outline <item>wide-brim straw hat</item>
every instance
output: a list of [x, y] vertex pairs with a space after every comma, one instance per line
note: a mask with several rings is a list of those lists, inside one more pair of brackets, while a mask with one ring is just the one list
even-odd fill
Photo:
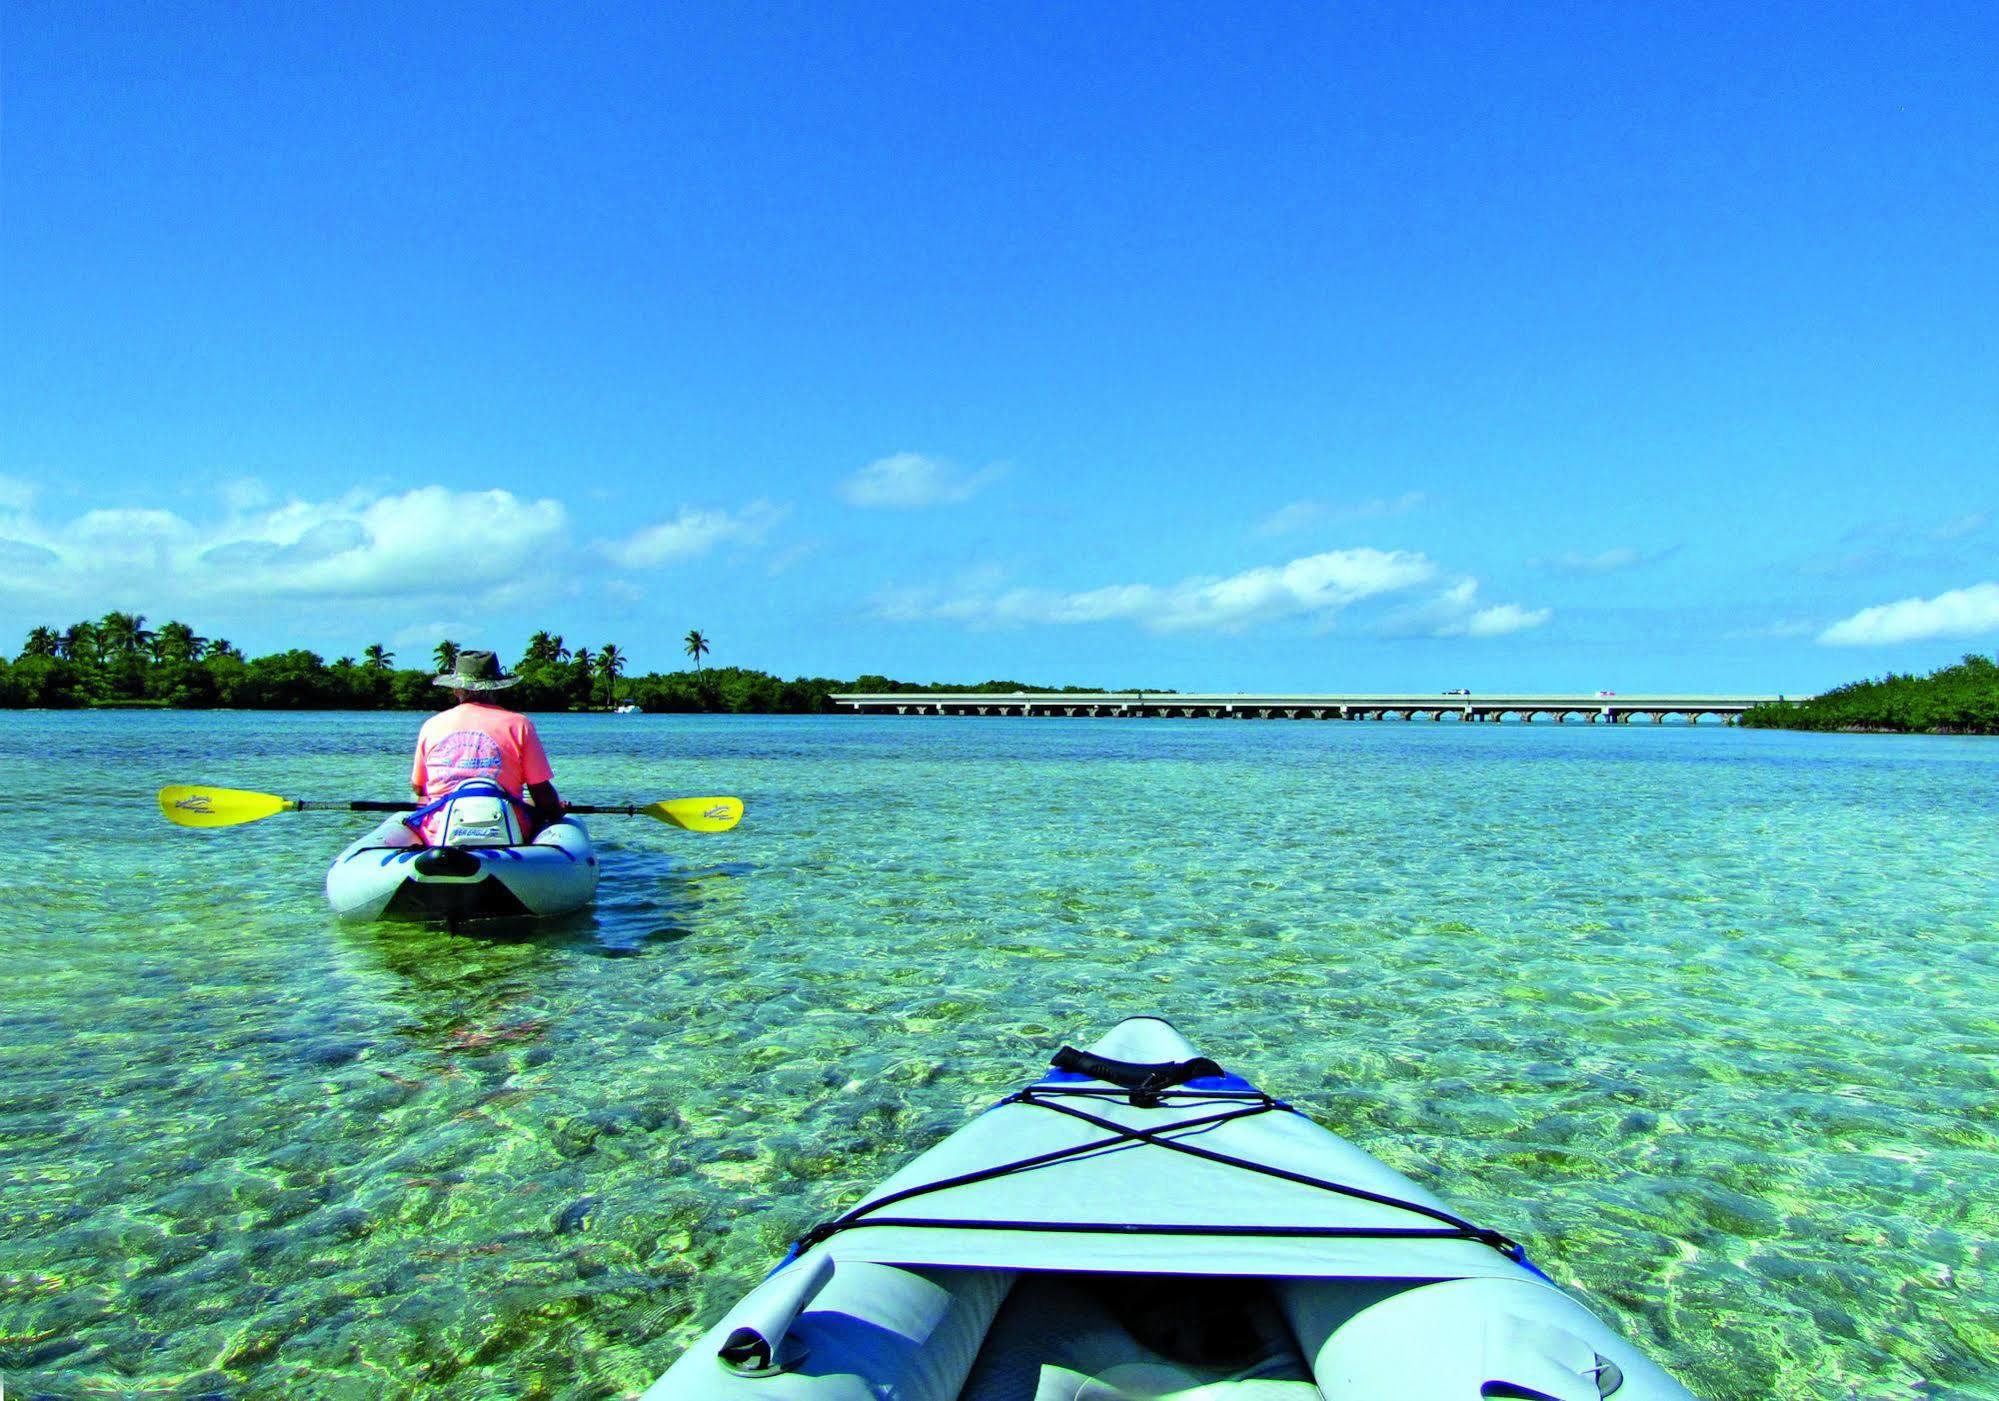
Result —
[[505, 689], [518, 683], [520, 677], [504, 674], [495, 653], [482, 650], [461, 650], [456, 655], [453, 669], [434, 678], [433, 685], [459, 690], [474, 691], [493, 691]]

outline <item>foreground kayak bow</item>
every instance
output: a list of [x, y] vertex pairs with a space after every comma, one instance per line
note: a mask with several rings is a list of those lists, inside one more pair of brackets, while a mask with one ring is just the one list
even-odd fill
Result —
[[1514, 1240], [1462, 1218], [1408, 1179], [1198, 1053], [1166, 1022], [1134, 1017], [1085, 1052], [1063, 1049], [1050, 1072], [921, 1155], [847, 1212], [806, 1234], [782, 1263], [651, 1388], [650, 1401], [1099, 1401], [1176, 1396], [1206, 1401], [1476, 1401], [1489, 1396], [1561, 1401], [1690, 1401], [1685, 1389], [1541, 1274]]

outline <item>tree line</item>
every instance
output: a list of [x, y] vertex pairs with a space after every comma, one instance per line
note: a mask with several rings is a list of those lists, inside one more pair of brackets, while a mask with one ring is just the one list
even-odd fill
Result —
[[[114, 612], [64, 628], [34, 627], [14, 659], [0, 658], [0, 708], [170, 708], [436, 710], [447, 700], [432, 678], [453, 667], [460, 645], [451, 639], [438, 642], [422, 666], [398, 665], [397, 654], [378, 642], [330, 661], [307, 649], [290, 649], [252, 658], [225, 638], [204, 637], [179, 619], [150, 628], [143, 614]], [[756, 669], [704, 665], [712, 642], [699, 630], [689, 631], [681, 646], [693, 669], [631, 676], [626, 651], [615, 643], [570, 646], [561, 634], [538, 630], [510, 671], [521, 679], [501, 695], [508, 707], [538, 711], [599, 710], [630, 702], [649, 712], [825, 713], [833, 711], [832, 693], [849, 690], [908, 693], [950, 690], [996, 692], [1051, 689], [1003, 679], [971, 684], [899, 682], [874, 674], [848, 681], [819, 677], [782, 678]]]
[[1822, 731], [1875, 731], [1909, 733], [1999, 734], [1999, 663], [1981, 654], [1966, 654], [1961, 661], [1923, 676], [1897, 674], [1846, 684], [1805, 701], [1768, 703], [1745, 712], [1740, 723], [1747, 726]]

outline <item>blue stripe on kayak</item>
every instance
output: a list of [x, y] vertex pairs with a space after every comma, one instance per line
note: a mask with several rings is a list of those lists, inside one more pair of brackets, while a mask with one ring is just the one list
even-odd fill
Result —
[[1255, 1091], [1256, 1087], [1242, 1077], [1234, 1074], [1226, 1074], [1220, 1077], [1198, 1078], [1187, 1083], [1191, 1087], [1221, 1090], [1244, 1091]]
[[[567, 864], [576, 864], [579, 858], [564, 848], [549, 846], [528, 846], [524, 847], [471, 847], [457, 848], [469, 853], [477, 860], [537, 862], [551, 862], [559, 855]], [[341, 865], [381, 852], [378, 865], [385, 867], [391, 863], [411, 861], [423, 852], [435, 848], [423, 847], [401, 847], [397, 848], [365, 848], [343, 857]], [[587, 864], [595, 866], [594, 855], [587, 859]]]
[[[1197, 1077], [1173, 1087], [1173, 1091], [1218, 1091], [1255, 1092], [1255, 1086], [1240, 1076], [1231, 1073], [1218, 1077]], [[1083, 1073], [1052, 1068], [1037, 1084], [1062, 1084], [1095, 1083], [1094, 1078]]]

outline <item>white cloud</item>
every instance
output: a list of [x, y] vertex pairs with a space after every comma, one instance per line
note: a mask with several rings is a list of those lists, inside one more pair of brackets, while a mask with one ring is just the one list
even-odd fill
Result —
[[786, 512], [768, 501], [756, 500], [738, 512], [683, 507], [675, 518], [645, 527], [621, 540], [602, 542], [603, 553], [616, 564], [627, 569], [646, 569], [706, 554], [720, 544], [759, 544]]
[[64, 556], [64, 566], [125, 574], [170, 574], [196, 536], [195, 528], [175, 513], [157, 509], [113, 508], [90, 511], [70, 522], [65, 539], [76, 550], [67, 552], [61, 542], [51, 542], [54, 549]]
[[[1541, 626], [1552, 617], [1552, 609], [1526, 609], [1514, 604], [1501, 604], [1477, 610], [1466, 619], [1461, 629], [1462, 635], [1475, 638], [1495, 637]], [[1455, 635], [1449, 631], [1443, 631], [1438, 635]]]
[[841, 484], [839, 491], [848, 503], [859, 507], [883, 509], [913, 509], [964, 502], [1001, 474], [997, 467], [969, 473], [941, 459], [913, 452], [901, 452], [869, 462]]
[[1877, 645], [1944, 637], [1967, 637], [1999, 632], [1999, 582], [1985, 582], [1961, 589], [1947, 591], [1932, 598], [1911, 598], [1867, 608], [1829, 626], [1819, 635], [1818, 642], [1828, 645]]
[[435, 592], [460, 588], [482, 595], [495, 584], [535, 569], [544, 553], [561, 539], [567, 522], [563, 506], [550, 498], [528, 503], [503, 490], [459, 492], [430, 485], [396, 495], [318, 506], [293, 501], [263, 518], [277, 526], [276, 538], [285, 553], [258, 572], [277, 591], [323, 596], [367, 597], [406, 591]]
[[44, 546], [0, 536], [0, 572], [0, 592], [10, 580], [8, 576], [18, 572], [26, 573], [51, 569], [60, 564], [60, 556]]
[[463, 621], [435, 620], [403, 627], [392, 634], [390, 640], [398, 648], [420, 647], [424, 649], [424, 657], [420, 659], [402, 659], [406, 665], [421, 665], [428, 661], [430, 650], [443, 639], [461, 639], [476, 632], [476, 627]]
[[31, 510], [39, 493], [37, 485], [24, 479], [0, 474], [0, 513], [22, 514]]
[[1981, 509], [1944, 520], [1927, 523], [1900, 518], [1871, 520], [1851, 529], [1842, 536], [1839, 549], [1814, 556], [1798, 566], [1807, 575], [1851, 577], [1911, 570], [1929, 574], [1960, 568], [1965, 557], [1961, 543], [1986, 530], [1992, 518], [1989, 511]]
[[1460, 578], [1435, 596], [1397, 611], [1382, 622], [1381, 632], [1390, 636], [1410, 636], [1488, 638], [1502, 636], [1544, 625], [1553, 616], [1550, 608], [1529, 609], [1516, 604], [1484, 604], [1479, 596], [1480, 585], [1478, 579], [1469, 576]]
[[357, 490], [327, 501], [293, 500], [216, 524], [200, 525], [167, 510], [132, 508], [94, 510], [53, 526], [19, 518], [10, 527], [0, 594], [45, 600], [74, 599], [92, 606], [123, 601], [161, 608], [210, 599], [283, 598], [335, 600], [448, 598], [471, 601], [496, 597], [563, 542], [566, 525], [565, 509], [555, 500], [525, 501], [503, 490], [460, 492], [429, 485], [390, 495]]
[[[759, 500], [735, 512], [685, 509], [675, 518], [600, 546], [598, 559], [575, 548], [565, 507], [554, 499], [527, 500], [504, 490], [461, 491], [434, 484], [396, 492], [359, 488], [328, 499], [276, 498], [242, 481], [223, 488], [216, 518], [197, 521], [168, 510], [133, 507], [91, 510], [62, 521], [44, 521], [29, 511], [9, 514], [0, 489], [0, 600], [37, 608], [77, 603], [90, 610], [134, 606], [161, 613], [193, 607], [294, 608], [310, 604], [375, 605], [406, 616], [464, 619], [463, 607], [502, 608], [546, 600], [610, 561], [635, 569], [700, 554], [723, 543], [755, 544], [784, 516], [783, 509]], [[449, 623], [462, 641], [466, 628]]]
[[1257, 533], [1268, 536], [1290, 534], [1323, 523], [1374, 518], [1404, 514], [1421, 506], [1427, 499], [1423, 492], [1411, 491], [1394, 498], [1379, 498], [1344, 504], [1321, 499], [1303, 499], [1288, 503], [1269, 514], [1257, 526]]
[[1621, 546], [1606, 549], [1598, 552], [1568, 551], [1530, 561], [1530, 566], [1538, 568], [1550, 568], [1567, 572], [1587, 574], [1604, 574], [1631, 568], [1645, 562], [1648, 556], [1633, 547]]
[[1930, 531], [1932, 538], [1939, 541], [1953, 541], [1975, 534], [1984, 529], [1990, 518], [1988, 512], [1980, 510], [1943, 522]]
[[1434, 577], [1436, 566], [1419, 553], [1361, 548], [1311, 555], [1280, 565], [1259, 567], [1226, 577], [1195, 576], [1171, 585], [1117, 584], [1079, 592], [997, 587], [990, 581], [977, 581], [956, 591], [892, 590], [877, 598], [876, 615], [894, 621], [943, 620], [984, 627], [1041, 624], [1129, 622], [1154, 632], [1210, 630], [1235, 633], [1257, 623], [1298, 616], [1327, 616], [1359, 600], [1406, 591]]
[[1326, 504], [1313, 500], [1300, 500], [1288, 503], [1269, 514], [1257, 526], [1258, 533], [1267, 536], [1287, 534], [1308, 528], [1326, 518]]
[[773, 578], [778, 577], [819, 554], [821, 550], [820, 542], [805, 541], [793, 544], [777, 552], [769, 559], [765, 567], [766, 576]]
[[1732, 629], [1721, 635], [1728, 640], [1787, 639], [1811, 635], [1821, 630], [1822, 624], [1806, 619], [1784, 619], [1761, 625]]
[[211, 567], [253, 569], [312, 565], [373, 545], [373, 539], [357, 519], [343, 517], [321, 520], [307, 527], [293, 539], [282, 542], [265, 537], [235, 539], [209, 548], [201, 555], [202, 563]]
[[258, 478], [246, 476], [229, 479], [221, 484], [218, 494], [226, 509], [236, 514], [250, 513], [268, 507], [274, 498], [268, 486]]

